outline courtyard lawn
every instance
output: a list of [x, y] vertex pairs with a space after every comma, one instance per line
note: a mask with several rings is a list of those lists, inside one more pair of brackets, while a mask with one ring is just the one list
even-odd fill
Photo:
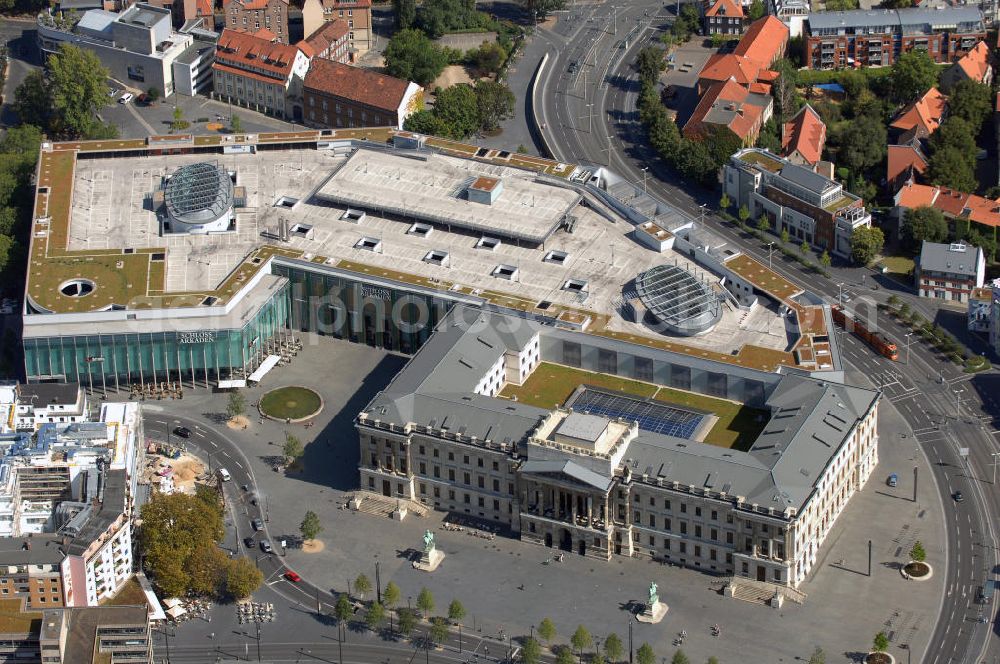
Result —
[[322, 402], [320, 396], [312, 390], [303, 387], [293, 386], [288, 386], [269, 391], [261, 398], [259, 406], [261, 411], [271, 417], [278, 419], [288, 419], [295, 420], [311, 416], [320, 410]]
[[901, 256], [888, 256], [876, 261], [886, 267], [889, 274], [905, 277], [910, 277], [913, 273], [915, 264], [912, 258]]
[[657, 392], [657, 387], [649, 383], [547, 363], [541, 363], [522, 386], [507, 385], [499, 396], [510, 398], [516, 397], [518, 401], [530, 405], [548, 409], [563, 405], [577, 387], [584, 384], [647, 398], [651, 397]]
[[767, 420], [767, 412], [731, 401], [669, 388], [663, 387], [655, 394], [655, 399], [668, 403], [714, 414], [719, 419], [705, 437], [704, 442], [722, 447], [730, 448], [746, 452], [763, 430]]

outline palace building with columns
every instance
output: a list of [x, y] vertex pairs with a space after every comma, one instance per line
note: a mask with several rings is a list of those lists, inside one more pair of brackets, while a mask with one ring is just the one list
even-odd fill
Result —
[[[833, 523], [877, 465], [877, 405], [881, 393], [797, 371], [766, 372], [542, 325], [522, 318], [456, 306], [393, 381], [356, 417], [361, 453], [361, 489], [498, 525], [510, 536], [606, 561], [617, 555], [639, 556], [795, 588], [809, 575]], [[743, 450], [704, 441], [719, 419], [714, 413], [681, 405], [667, 396], [686, 393], [701, 403], [740, 404], [756, 415], [755, 437]], [[549, 408], [530, 405], [504, 394], [505, 387], [523, 387], [535, 372], [553, 368], [586, 373], [568, 399]], [[648, 392], [665, 394], [656, 399], [590, 385], [607, 384], [608, 374], [648, 384]]]

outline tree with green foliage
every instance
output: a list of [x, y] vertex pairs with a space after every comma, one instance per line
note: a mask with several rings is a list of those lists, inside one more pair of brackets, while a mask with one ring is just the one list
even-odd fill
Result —
[[243, 132], [243, 127], [242, 122], [240, 116], [236, 114], [232, 114], [230, 121], [230, 131], [235, 134], [239, 134]]
[[824, 250], [821, 255], [819, 261], [820, 259], [820, 264], [824, 267], [830, 267], [832, 264], [832, 259], [828, 251]]
[[813, 652], [808, 661], [808, 664], [826, 664], [826, 657], [825, 652], [820, 646], [816, 646]]
[[300, 440], [292, 434], [286, 432], [285, 443], [283, 444], [282, 451], [286, 461], [290, 462], [299, 459], [304, 453], [304, 447]]
[[892, 72], [890, 76], [892, 96], [897, 103], [908, 103], [914, 101], [932, 87], [937, 84], [939, 73], [937, 66], [926, 51], [914, 49], [905, 52], [900, 55], [892, 66]]
[[881, 229], [874, 227], [861, 227], [854, 230], [852, 234], [850, 243], [851, 247], [851, 258], [857, 264], [862, 265], [866, 265], [872, 261], [882, 250], [884, 246], [884, 235]]
[[550, 13], [564, 9], [568, 0], [519, 0], [528, 15], [536, 19], [543, 19]]
[[300, 526], [300, 531], [305, 541], [314, 540], [323, 530], [318, 515], [309, 509], [305, 514]]
[[859, 4], [858, 0], [825, 0], [824, 6], [827, 11], [847, 11], [857, 9], [859, 8]]
[[664, 49], [653, 46], [641, 48], [636, 57], [635, 68], [642, 80], [646, 82], [654, 82], [658, 79], [660, 74], [665, 68], [666, 64], [664, 58], [665, 53]]
[[149, 102], [152, 103], [156, 101], [160, 98], [160, 91], [157, 87], [152, 86], [146, 91], [146, 95]]
[[839, 135], [838, 163], [848, 168], [855, 173], [862, 173], [880, 163], [885, 156], [887, 149], [887, 131], [885, 123], [879, 118], [867, 116], [863, 116], [850, 123]]
[[720, 664], [719, 659], [714, 656], [710, 656], [707, 661], [706, 664]]
[[450, 127], [430, 109], [422, 109], [408, 116], [404, 122], [404, 129], [416, 133], [435, 136], [449, 137]]
[[248, 557], [239, 557], [229, 561], [226, 571], [225, 588], [229, 596], [236, 600], [241, 600], [251, 596], [260, 586], [263, 581], [263, 574]]
[[415, 0], [393, 0], [392, 4], [394, 11], [394, 18], [397, 30], [404, 30], [412, 27], [416, 18], [416, 4]]
[[575, 664], [572, 652], [567, 646], [559, 646], [556, 650], [556, 658], [555, 660], [556, 664]]
[[541, 657], [541, 646], [535, 638], [529, 637], [524, 643], [521, 652], [521, 658], [522, 664], [539, 664]]
[[756, 21], [765, 15], [766, 11], [764, 4], [761, 0], [753, 0], [749, 8], [749, 17], [751, 21]]
[[929, 140], [932, 152], [950, 147], [968, 155], [973, 162], [976, 149], [976, 131], [972, 124], [963, 118], [955, 116], [947, 118]]
[[907, 209], [904, 214], [902, 229], [903, 236], [912, 247], [918, 247], [924, 241], [938, 243], [943, 242], [947, 239], [949, 231], [947, 222], [942, 212], [936, 208], [928, 206], [922, 206], [915, 208]]
[[353, 615], [353, 608], [347, 593], [341, 593], [338, 598], [334, 607], [334, 617], [340, 622], [347, 622]]
[[554, 624], [550, 618], [546, 617], [539, 623], [538, 628], [537, 627], [539, 636], [549, 645], [554, 637], [556, 636], [556, 629]]
[[884, 653], [888, 650], [889, 644], [888, 638], [884, 632], [881, 631], [875, 635], [873, 642], [872, 651], [876, 653]]
[[623, 655], [623, 645], [621, 640], [615, 633], [611, 633], [606, 637], [604, 645], [606, 654], [610, 664], [615, 664], [620, 661]]
[[750, 216], [750, 212], [746, 204], [740, 206], [737, 214], [738, 218], [741, 222], [745, 224], [749, 220]]
[[790, 234], [787, 228], [782, 228], [780, 235], [780, 239], [783, 244], [787, 244], [790, 240]]
[[418, 620], [415, 612], [408, 608], [399, 610], [398, 626], [399, 632], [405, 636], [409, 636], [416, 627]]
[[448, 637], [448, 625], [445, 619], [441, 617], [434, 617], [431, 621], [431, 625], [428, 634], [431, 642], [435, 644], [439, 644], [445, 641]]
[[221, 503], [216, 496], [214, 504], [209, 500], [207, 493], [193, 496], [181, 493], [165, 494], [157, 493], [141, 509], [143, 526], [140, 531], [140, 545], [145, 568], [150, 574], [154, 583], [168, 596], [182, 596], [187, 593], [192, 576], [185, 569], [191, 556], [201, 547], [215, 548], [224, 536], [223, 515]]
[[214, 544], [210, 546], [198, 546], [188, 557], [184, 564], [184, 570], [189, 577], [188, 591], [198, 596], [217, 597], [221, 595], [226, 577], [226, 573], [230, 560], [225, 552], [218, 546]]
[[656, 664], [656, 658], [655, 653], [650, 645], [644, 642], [639, 648], [636, 653], [636, 660], [638, 664]]
[[969, 244], [981, 248], [985, 254], [988, 261], [993, 262], [996, 256], [998, 247], [996, 239], [992, 235], [980, 233], [977, 229], [968, 232], [965, 241]]
[[179, 106], [175, 106], [172, 113], [172, 117], [173, 119], [170, 126], [172, 130], [177, 130], [186, 128], [190, 125], [183, 118], [183, 109]]
[[758, 230], [762, 232], [768, 232], [771, 227], [769, 219], [766, 215], [762, 215], [758, 220], [756, 225]]
[[493, 75], [498, 74], [505, 62], [507, 57], [507, 53], [502, 46], [495, 42], [483, 41], [479, 47], [475, 49], [471, 49], [466, 55], [466, 60], [476, 71], [481, 76]]
[[807, 241], [803, 241], [799, 247], [800, 253], [804, 256], [808, 254], [810, 250], [810, 246]]
[[369, 608], [366, 614], [365, 621], [368, 628], [372, 631], [378, 631], [385, 619], [385, 610], [383, 606], [380, 602], [376, 601]]
[[414, 82], [426, 87], [442, 72], [448, 61], [447, 55], [422, 32], [415, 29], [405, 29], [396, 33], [390, 40], [384, 52], [386, 70], [389, 75]]
[[671, 664], [690, 664], [690, 660], [682, 650], [678, 649], [674, 654], [671, 660]]
[[363, 572], [356, 577], [354, 584], [354, 590], [362, 600], [367, 593], [371, 591], [372, 587], [371, 581], [369, 579]]
[[475, 0], [423, 0], [416, 12], [416, 17], [414, 25], [425, 33], [432, 39], [437, 39], [446, 33], [484, 30], [492, 25], [489, 15], [476, 9]]
[[723, 211], [727, 211], [732, 203], [730, 198], [727, 193], [723, 193], [720, 198], [719, 203], [719, 209]]
[[779, 128], [775, 116], [772, 116], [765, 124], [758, 135], [756, 143], [756, 147], [767, 150], [776, 154], [781, 152], [782, 148], [782, 142], [779, 133]]
[[799, 111], [803, 101], [798, 95], [796, 90], [798, 74], [797, 69], [793, 63], [787, 58], [781, 58], [770, 69], [778, 74], [772, 85], [772, 94], [775, 104], [775, 113], [779, 118], [778, 123], [789, 120]]
[[993, 113], [993, 95], [991, 87], [972, 79], [964, 79], [951, 88], [948, 95], [948, 108], [949, 118], [960, 118], [968, 122], [976, 133]]
[[448, 606], [448, 619], [454, 623], [460, 623], [466, 615], [466, 610], [462, 603], [458, 599], [453, 599]]
[[230, 420], [240, 416], [244, 415], [246, 411], [246, 398], [240, 390], [236, 389], [229, 392], [228, 396], [226, 413]]
[[578, 625], [570, 640], [571, 645], [575, 648], [582, 661], [583, 651], [592, 646], [592, 637], [589, 631], [582, 625]]
[[391, 580], [387, 585], [383, 593], [383, 601], [386, 607], [390, 609], [395, 609], [401, 599], [401, 591], [398, 585]]
[[927, 177], [932, 184], [948, 188], [957, 191], [972, 192], [977, 188], [978, 184], [975, 174], [975, 168], [974, 153], [963, 152], [958, 148], [949, 146], [937, 150], [930, 156]]
[[478, 131], [481, 125], [478, 107], [477, 96], [472, 86], [462, 83], [439, 90], [435, 96], [434, 113], [444, 124], [448, 137], [456, 139], [463, 139]]
[[435, 603], [433, 595], [430, 590], [425, 587], [421, 589], [418, 595], [416, 603], [417, 607], [422, 613], [425, 618], [429, 612], [433, 611], [435, 607]]
[[918, 562], [925, 562], [926, 558], [926, 552], [921, 542], [919, 540], [914, 542], [909, 553], [911, 560]]
[[590, 664], [607, 664], [607, 660], [604, 654], [598, 651], [591, 655], [590, 660]]
[[494, 132], [499, 129], [501, 122], [514, 116], [516, 99], [514, 94], [508, 86], [495, 80], [484, 79], [476, 82], [474, 89], [481, 129], [488, 132]]

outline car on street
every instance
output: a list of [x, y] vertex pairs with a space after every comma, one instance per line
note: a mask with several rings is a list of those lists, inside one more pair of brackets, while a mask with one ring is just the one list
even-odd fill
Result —
[[265, 553], [272, 553], [273, 549], [271, 543], [267, 540], [262, 540], [260, 543], [261, 550]]
[[890, 487], [896, 487], [898, 483], [898, 478], [897, 474], [893, 473], [888, 476], [887, 481], [887, 485]]
[[118, 99], [118, 103], [123, 105], [127, 104], [133, 100], [134, 95], [130, 93], [125, 93]]
[[244, 543], [247, 548], [251, 548], [255, 545], [255, 540], [254, 536], [249, 536], [243, 539]]
[[301, 581], [301, 577], [295, 572], [290, 570], [283, 575], [287, 580], [294, 583], [297, 583]]
[[188, 428], [181, 426], [177, 426], [173, 431], [174, 434], [178, 436], [186, 439], [191, 436], [191, 432]]
[[109, 97], [113, 98], [117, 96], [117, 95], [120, 91], [116, 88], [109, 88]]
[[261, 531], [263, 528], [263, 523], [260, 518], [256, 518], [251, 521], [252, 528], [253, 526], [254, 531]]
[[964, 501], [964, 496], [962, 492], [960, 491], [956, 491], [953, 495], [953, 497], [954, 501], [959, 503]]
[[229, 482], [232, 478], [230, 474], [227, 469], [223, 468], [219, 468], [218, 471], [221, 481], [225, 482]]

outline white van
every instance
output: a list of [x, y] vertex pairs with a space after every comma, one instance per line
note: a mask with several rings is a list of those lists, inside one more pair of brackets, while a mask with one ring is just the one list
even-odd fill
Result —
[[218, 474], [222, 481], [225, 482], [231, 481], [232, 478], [229, 472], [225, 468], [221, 468], [218, 470]]
[[118, 99], [118, 103], [123, 104], [128, 104], [135, 96], [131, 93], [126, 92]]

